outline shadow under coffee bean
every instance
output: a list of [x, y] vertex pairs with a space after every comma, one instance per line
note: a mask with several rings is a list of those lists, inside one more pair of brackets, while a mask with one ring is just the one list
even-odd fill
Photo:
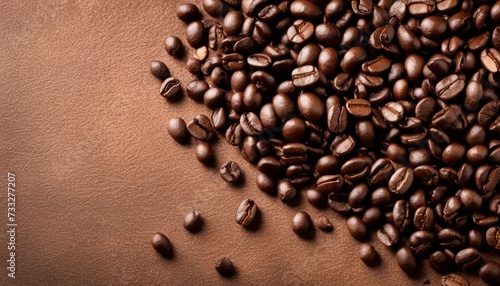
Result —
[[[494, 252], [500, 248], [500, 93], [500, 1], [371, 1], [316, 1], [302, 0], [284, 1], [276, 5], [263, 0], [203, 0], [203, 11], [216, 19], [204, 18], [194, 4], [180, 4], [175, 13], [185, 24], [189, 58], [185, 68], [198, 78], [185, 84], [187, 96], [213, 110], [208, 116], [201, 114], [192, 119], [171, 118], [166, 130], [177, 143], [186, 144], [192, 136], [197, 141], [196, 156], [200, 162], [212, 167], [215, 157], [209, 144], [221, 135], [229, 144], [240, 148], [243, 159], [257, 167], [256, 185], [258, 189], [292, 205], [299, 205], [302, 189], [309, 204], [319, 208], [328, 207], [346, 218], [346, 227], [353, 238], [361, 241], [376, 237], [386, 246], [395, 251], [395, 259], [401, 270], [411, 276], [419, 275], [422, 258], [427, 258], [431, 267], [444, 276], [441, 283], [468, 285], [468, 281], [459, 274], [448, 274], [461, 269], [476, 272], [485, 283], [499, 282], [499, 265], [483, 258], [482, 252]], [[162, 62], [155, 61], [150, 64], [151, 74], [163, 81], [159, 93], [170, 100], [182, 94], [181, 83]], [[260, 212], [252, 199], [246, 199], [237, 209], [236, 222], [251, 230], [253, 224], [258, 224]], [[292, 219], [292, 231], [304, 238], [314, 238], [314, 224], [309, 214], [299, 211]], [[238, 164], [231, 160], [220, 167], [220, 177], [234, 186], [241, 183], [242, 172]], [[185, 45], [176, 36], [167, 36], [163, 46], [171, 56], [180, 57]], [[378, 263], [378, 252], [370, 245], [362, 243], [359, 256], [365, 264], [372, 266]], [[163, 252], [170, 247], [165, 238], [157, 233], [153, 247]], [[229, 259], [223, 259], [216, 268], [223, 276], [232, 267]], [[325, 216], [315, 222], [320, 229], [327, 229], [331, 226]], [[188, 230], [198, 216], [193, 211], [186, 220]]]

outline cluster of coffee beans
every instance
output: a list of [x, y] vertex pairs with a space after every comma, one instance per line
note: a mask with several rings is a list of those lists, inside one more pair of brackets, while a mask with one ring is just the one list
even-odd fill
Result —
[[[208, 141], [219, 132], [229, 144], [240, 147], [243, 159], [258, 166], [257, 187], [266, 193], [277, 194], [283, 202], [292, 202], [302, 189], [306, 189], [306, 199], [315, 206], [328, 205], [336, 212], [347, 217], [347, 229], [356, 240], [364, 241], [374, 232], [383, 244], [395, 250], [397, 263], [408, 274], [418, 272], [416, 258], [427, 257], [432, 269], [444, 274], [463, 269], [478, 273], [485, 282], [497, 285], [500, 280], [500, 264], [483, 261], [481, 251], [499, 252], [500, 246], [500, 1], [470, 0], [381, 0], [377, 3], [371, 0], [294, 0], [287, 1], [255, 0], [203, 0], [203, 8], [212, 18], [204, 17], [194, 4], [181, 4], [176, 11], [179, 19], [186, 22], [186, 39], [192, 49], [185, 66], [197, 78], [187, 83], [185, 89], [187, 96], [213, 110], [211, 116], [199, 115], [187, 123], [176, 117], [169, 122], [168, 131], [177, 142], [184, 143], [192, 136], [202, 144], [197, 149], [197, 159], [206, 165], [213, 159]], [[159, 92], [169, 100], [180, 94], [181, 85], [178, 79], [171, 77], [167, 67], [161, 62], [152, 62], [151, 73], [164, 81]], [[308, 214], [301, 212], [293, 219], [293, 231], [302, 235], [311, 228], [312, 221]], [[165, 50], [173, 56], [181, 55], [184, 48], [179, 37], [166, 37]], [[372, 265], [378, 256], [371, 245], [363, 245], [360, 254], [363, 261]], [[220, 169], [222, 177], [233, 182], [240, 169], [229, 162]], [[245, 224], [254, 202], [248, 199], [240, 208], [244, 209], [238, 222]], [[456, 275], [443, 280], [452, 281]]]

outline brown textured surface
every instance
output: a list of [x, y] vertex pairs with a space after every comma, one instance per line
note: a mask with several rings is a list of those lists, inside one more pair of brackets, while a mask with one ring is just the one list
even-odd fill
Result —
[[[180, 62], [168, 57], [162, 47], [162, 39], [169, 34], [182, 35], [183, 24], [173, 15], [175, 0], [126, 2], [122, 1], [5, 1], [0, 6], [0, 80], [1, 84], [0, 117], [0, 168], [2, 200], [0, 217], [5, 218], [6, 175], [9, 170], [17, 174], [17, 215], [18, 223], [16, 280], [7, 279], [3, 261], [0, 281], [22, 285], [263, 285], [422, 285], [428, 278], [432, 285], [440, 285], [440, 276], [430, 270], [425, 261], [423, 273], [413, 280], [402, 274], [387, 249], [375, 241], [375, 247], [382, 256], [382, 265], [373, 269], [364, 266], [358, 257], [358, 243], [348, 236], [343, 219], [329, 210], [317, 210], [306, 204], [290, 207], [254, 188], [254, 169], [239, 156], [236, 149], [219, 140], [216, 147], [218, 163], [231, 159], [241, 164], [247, 184], [238, 188], [230, 187], [220, 179], [215, 169], [203, 167], [195, 160], [193, 146], [179, 146], [166, 133], [167, 118], [174, 116], [189, 118], [208, 110], [186, 98], [177, 103], [168, 103], [158, 94], [159, 84], [148, 72], [149, 60], [158, 59], [166, 61], [172, 72], [185, 84], [191, 77], [181, 67]], [[293, 212], [305, 208], [314, 218], [323, 212], [334, 222], [334, 233], [317, 232], [312, 242], [299, 239], [290, 229]], [[262, 218], [258, 231], [246, 231], [234, 222], [234, 212], [244, 198], [253, 198], [260, 207]], [[162, 259], [149, 245], [149, 237], [156, 231], [164, 232], [175, 246], [175, 257], [171, 260]], [[198, 209], [205, 219], [205, 227], [199, 234], [190, 234], [182, 228], [183, 217], [190, 209]], [[222, 256], [230, 257], [239, 270], [233, 279], [222, 279], [214, 270], [215, 263]], [[2, 218], [0, 261], [7, 259], [5, 223]]]

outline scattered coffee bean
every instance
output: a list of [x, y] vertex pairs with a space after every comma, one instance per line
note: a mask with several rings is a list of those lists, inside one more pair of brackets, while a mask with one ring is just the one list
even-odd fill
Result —
[[186, 144], [189, 139], [189, 133], [187, 129], [185, 121], [181, 118], [175, 117], [170, 119], [167, 125], [167, 130], [170, 136], [177, 142], [181, 144]]
[[151, 244], [155, 250], [163, 256], [167, 258], [171, 258], [173, 254], [173, 248], [171, 243], [169, 239], [162, 233], [157, 232], [153, 235], [150, 240]]
[[199, 212], [195, 210], [187, 213], [185, 217], [184, 223], [183, 225], [185, 229], [191, 232], [195, 232], [199, 230], [201, 228], [203, 221], [201, 216]]
[[321, 230], [327, 232], [333, 231], [333, 226], [330, 221], [326, 216], [323, 215], [316, 218], [315, 223], [316, 227]]
[[173, 98], [178, 94], [181, 89], [181, 85], [179, 80], [173, 77], [169, 77], [164, 80], [164, 81], [161, 87], [160, 88], [160, 94], [164, 97], [168, 99], [172, 99]]
[[209, 165], [213, 163], [214, 159], [214, 156], [211, 145], [209, 143], [201, 141], [197, 143], [196, 150], [196, 159], [201, 163], [205, 165]]
[[219, 171], [220, 175], [226, 182], [233, 183], [239, 180], [239, 179], [241, 175], [241, 170], [239, 166], [236, 162], [232, 161], [227, 162], [221, 166]]
[[309, 238], [312, 234], [314, 230], [314, 228], [312, 220], [309, 214], [303, 211], [299, 211], [301, 212], [296, 213], [294, 217], [293, 216], [292, 228], [293, 232], [300, 236], [305, 238]]
[[212, 137], [214, 133], [213, 127], [211, 122], [209, 118], [202, 114], [200, 114], [197, 116], [187, 124], [187, 129], [190, 134], [195, 138], [202, 141], [209, 141]]
[[378, 263], [380, 259], [378, 254], [375, 249], [372, 245], [367, 243], [362, 243], [364, 244], [361, 244], [359, 252], [360, 258], [366, 265], [370, 266], [374, 266]]
[[396, 261], [398, 265], [407, 275], [412, 276], [416, 274], [418, 270], [418, 267], [416, 259], [412, 251], [409, 247], [403, 246], [397, 251], [396, 256]]
[[464, 277], [461, 275], [456, 273], [452, 273], [442, 277], [442, 281], [441, 281], [443, 286], [469, 286], [470, 284], [468, 280]]
[[258, 209], [257, 206], [254, 201], [250, 199], [245, 199], [239, 206], [236, 213], [236, 222], [241, 225], [245, 227], [248, 227], [254, 220], [257, 214]]
[[232, 262], [229, 258], [223, 257], [218, 262], [215, 267], [216, 271], [221, 275], [225, 277], [229, 277], [233, 275], [235, 271], [234, 266]]
[[494, 261], [490, 261], [482, 265], [479, 271], [479, 276], [483, 282], [487, 283], [491, 285], [498, 285], [500, 282], [500, 264]]
[[168, 54], [175, 57], [181, 57], [183, 54], [184, 48], [182, 42], [178, 37], [174, 36], [169, 36], [165, 38], [164, 43], [164, 47]]
[[151, 74], [160, 80], [164, 81], [166, 78], [170, 77], [170, 72], [168, 68], [163, 62], [159, 61], [152, 61], [150, 65], [150, 70]]

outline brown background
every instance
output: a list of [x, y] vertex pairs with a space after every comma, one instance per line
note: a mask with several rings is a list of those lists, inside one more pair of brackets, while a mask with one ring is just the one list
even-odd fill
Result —
[[[179, 146], [166, 134], [167, 118], [178, 116], [188, 119], [201, 112], [208, 114], [208, 110], [186, 98], [177, 103], [167, 103], [158, 93], [160, 83], [148, 73], [148, 63], [154, 59], [165, 60], [173, 73], [185, 84], [191, 77], [182, 69], [181, 62], [168, 57], [161, 43], [167, 34], [183, 35], [183, 25], [174, 15], [176, 1], [61, 1], [4, 1], [0, 6], [0, 96], [0, 168], [2, 205], [0, 211], [2, 219], [0, 284], [13, 283], [20, 285], [216, 285], [220, 284], [257, 285], [422, 285], [428, 278], [432, 285], [440, 285], [440, 277], [424, 265], [423, 274], [414, 279], [407, 278], [397, 267], [390, 252], [375, 240], [374, 244], [384, 260], [379, 267], [372, 269], [364, 266], [358, 257], [359, 243], [348, 236], [343, 219], [328, 210], [317, 210], [306, 204], [290, 207], [256, 189], [254, 185], [255, 170], [239, 156], [237, 149], [220, 140], [216, 146], [218, 163], [231, 159], [241, 164], [247, 181], [243, 187], [233, 188], [224, 183], [213, 168], [204, 167], [195, 160], [193, 146]], [[17, 279], [7, 279], [6, 262], [6, 195], [8, 170], [17, 174]], [[290, 225], [294, 212], [305, 209], [314, 217], [324, 212], [333, 222], [336, 229], [332, 234], [317, 232], [312, 242], [299, 239], [291, 230]], [[234, 222], [234, 212], [244, 198], [253, 198], [260, 207], [262, 220], [258, 231], [246, 231]], [[156, 231], [165, 232], [175, 247], [175, 259], [166, 260], [157, 255], [149, 244], [149, 237]], [[200, 211], [206, 222], [203, 232], [193, 235], [182, 228], [184, 214], [193, 208]], [[238, 268], [238, 274], [232, 279], [220, 278], [213, 266], [222, 255], [231, 258]]]

